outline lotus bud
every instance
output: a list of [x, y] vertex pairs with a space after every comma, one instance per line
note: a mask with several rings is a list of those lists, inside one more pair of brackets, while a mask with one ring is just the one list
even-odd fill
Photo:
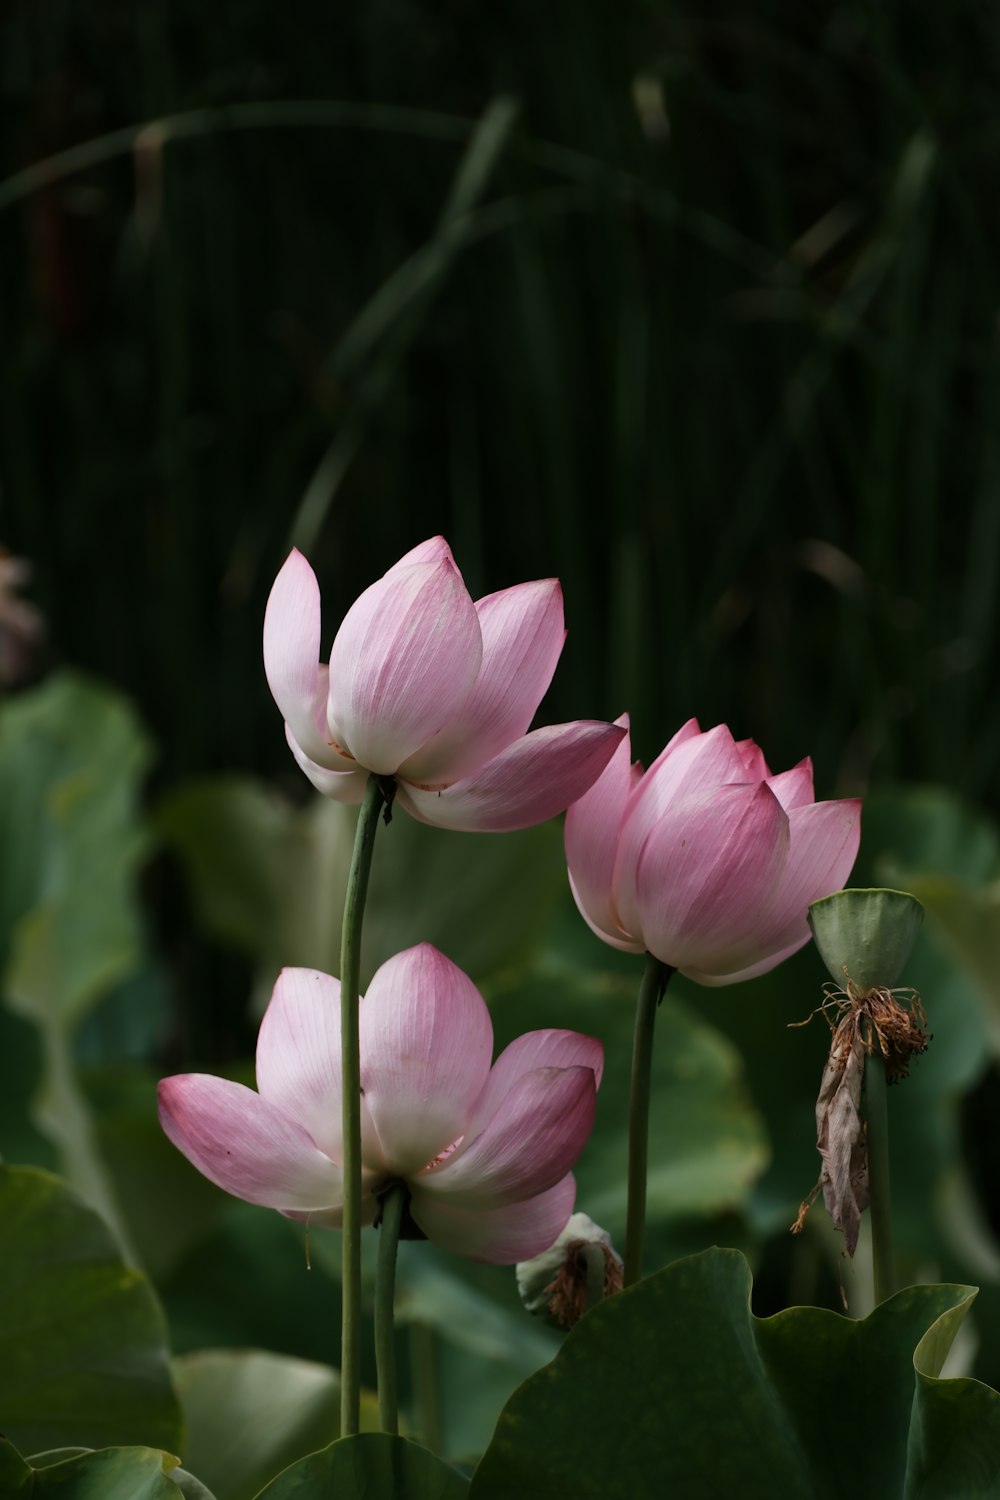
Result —
[[516, 1266], [517, 1285], [523, 1304], [529, 1312], [565, 1329], [570, 1329], [589, 1308], [622, 1289], [622, 1260], [615, 1250], [608, 1233], [585, 1214], [578, 1212], [572, 1215], [558, 1238], [546, 1251]]

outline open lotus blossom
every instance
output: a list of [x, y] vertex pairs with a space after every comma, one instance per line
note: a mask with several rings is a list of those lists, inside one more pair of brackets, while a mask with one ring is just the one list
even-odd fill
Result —
[[300, 767], [322, 793], [342, 802], [360, 803], [369, 773], [396, 780], [396, 801], [419, 821], [469, 831], [506, 831], [545, 821], [582, 795], [602, 771], [622, 738], [622, 729], [603, 722], [577, 721], [526, 732], [551, 679], [565, 640], [561, 589], [556, 579], [524, 583], [472, 601], [446, 541], [437, 536], [415, 547], [353, 603], [336, 634], [328, 667], [320, 663], [321, 629], [319, 585], [307, 560], [293, 549], [273, 584], [264, 621], [264, 662], [269, 687], [284, 717], [289, 745]]
[[[565, 844], [571, 887], [581, 913], [596, 934], [613, 947], [632, 952], [646, 951], [703, 985], [724, 985], [766, 973], [809, 941], [808, 905], [842, 887], [853, 865], [860, 839], [860, 803], [856, 798], [815, 803], [811, 760], [774, 776], [753, 740], [736, 741], [724, 724], [702, 733], [694, 718], [679, 730], [645, 774], [640, 763], [631, 764], [628, 733], [600, 778], [566, 815]], [[627, 714], [617, 722], [628, 731]]]
[[[603, 1046], [592, 1038], [569, 1031], [543, 1030], [521, 1035], [491, 1064], [493, 1033], [488, 1008], [468, 976], [435, 948], [424, 943], [392, 957], [376, 972], [360, 1005], [363, 1223], [377, 1221], [379, 1195], [394, 1182], [408, 1185], [410, 1220], [428, 1239], [469, 1258], [507, 1264], [533, 1257], [556, 1240], [573, 1210], [576, 1186], [570, 1170], [590, 1134], [603, 1062]], [[234, 1196], [313, 1224], [340, 1228], [343, 1202], [341, 1105], [340, 983], [324, 973], [292, 967], [281, 972], [260, 1028], [256, 1057], [257, 1092], [217, 1076], [181, 1075], [159, 1085], [160, 1121], [168, 1137], [206, 1177]]]

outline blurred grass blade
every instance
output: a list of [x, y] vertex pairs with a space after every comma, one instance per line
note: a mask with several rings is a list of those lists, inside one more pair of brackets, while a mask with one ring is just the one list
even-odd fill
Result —
[[374, 103], [315, 99], [252, 102], [209, 107], [160, 116], [101, 135], [36, 162], [0, 181], [0, 212], [44, 188], [83, 171], [129, 154], [144, 137], [155, 134], [162, 144], [232, 131], [289, 128], [337, 127], [379, 131], [450, 142], [465, 140], [474, 122], [435, 111]]
[[[518, 114], [518, 104], [506, 95], [492, 101], [477, 126], [458, 165], [436, 229], [430, 241], [392, 273], [371, 298], [346, 331], [330, 357], [329, 365], [342, 379], [350, 376], [366, 359], [372, 362], [304, 493], [291, 529], [290, 544], [307, 553], [312, 550], [340, 484], [363, 440], [368, 418], [388, 391], [436, 293], [465, 242], [463, 221], [487, 188]], [[381, 340], [382, 346], [376, 358], [374, 350]]]

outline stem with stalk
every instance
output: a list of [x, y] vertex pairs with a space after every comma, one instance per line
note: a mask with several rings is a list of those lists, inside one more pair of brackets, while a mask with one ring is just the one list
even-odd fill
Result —
[[630, 1094], [626, 1234], [623, 1283], [626, 1288], [640, 1279], [641, 1271], [645, 1216], [648, 1161], [648, 1131], [653, 1041], [656, 1012], [674, 969], [648, 953], [639, 995], [634, 1035]]
[[342, 1288], [343, 1304], [341, 1367], [341, 1436], [355, 1435], [360, 1430], [361, 1256], [361, 1159], [359, 1017], [360, 964], [362, 927], [375, 833], [385, 793], [377, 775], [370, 775], [359, 813], [344, 909], [341, 952], [341, 1033], [343, 1168]]
[[877, 1305], [893, 1295], [895, 1288], [888, 1136], [887, 1088], [885, 1061], [873, 1029], [868, 1038], [864, 1066], [863, 1103], [867, 1134], [869, 1189], [869, 1208], [872, 1232], [874, 1288], [875, 1301]]
[[397, 1182], [390, 1187], [381, 1199], [375, 1307], [375, 1346], [378, 1390], [379, 1425], [382, 1430], [394, 1435], [398, 1435], [398, 1414], [394, 1325], [394, 1301], [398, 1242], [408, 1194], [405, 1184]]

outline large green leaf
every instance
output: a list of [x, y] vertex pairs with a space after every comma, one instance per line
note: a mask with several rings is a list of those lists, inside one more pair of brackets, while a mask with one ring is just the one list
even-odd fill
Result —
[[[337, 1372], [323, 1365], [258, 1350], [206, 1350], [183, 1356], [174, 1362], [175, 1377], [184, 1415], [186, 1438], [183, 1455], [186, 1466], [207, 1483], [219, 1500], [251, 1500], [266, 1483], [295, 1460], [325, 1447], [339, 1436], [340, 1384]], [[363, 1423], [377, 1426], [377, 1408], [373, 1397], [363, 1398]]]
[[0, 1154], [8, 1160], [25, 1161], [48, 1167], [55, 1167], [57, 1154], [54, 1147], [30, 1120], [33, 1099], [39, 1084], [43, 1062], [41, 1040], [35, 1027], [0, 1005]]
[[468, 1493], [468, 1482], [460, 1473], [414, 1442], [382, 1433], [369, 1433], [341, 1440], [324, 1450], [301, 1460], [286, 1470], [260, 1493], [269, 1500], [318, 1500], [324, 1496], [369, 1497], [373, 1500], [462, 1500]]
[[180, 1412], [169, 1377], [164, 1320], [155, 1297], [144, 1277], [125, 1266], [106, 1225], [58, 1179], [39, 1169], [0, 1166], [0, 1217], [4, 1240], [3, 1274], [0, 1278], [0, 1426], [26, 1452], [70, 1445], [150, 1444], [177, 1451], [180, 1438]]
[[0, 823], [3, 937], [10, 947], [3, 979], [11, 1004], [36, 1022], [70, 1022], [136, 966], [141, 951], [132, 886], [135, 868], [148, 843], [137, 814], [138, 788], [149, 761], [149, 744], [126, 700], [108, 689], [66, 672], [49, 679], [42, 687], [4, 705], [0, 718]]
[[907, 1288], [859, 1322], [815, 1308], [793, 1308], [766, 1320], [750, 1313], [750, 1270], [737, 1251], [711, 1250], [679, 1262], [593, 1310], [577, 1325], [553, 1362], [525, 1383], [509, 1402], [471, 1486], [472, 1500], [510, 1500], [511, 1496], [571, 1495], [606, 1500], [697, 1500], [731, 1494], [749, 1500], [837, 1500], [848, 1492], [864, 1500], [929, 1500], [1000, 1496], [1000, 1396], [974, 1381], [937, 1379], [945, 1355], [975, 1291], [959, 1285]]
[[149, 760], [148, 742], [127, 702], [109, 689], [64, 672], [0, 709], [0, 946], [3, 994], [9, 1006], [37, 1028], [41, 1044], [41, 1083], [32, 1109], [36, 1123], [59, 1148], [63, 1173], [102, 1213], [127, 1247], [128, 1239], [120, 1209], [94, 1137], [93, 1121], [75, 1077], [74, 1031], [89, 1010], [142, 964], [142, 943], [133, 889], [136, 867], [148, 844], [138, 810], [140, 784]]
[[33, 1475], [31, 1466], [24, 1460], [9, 1440], [0, 1434], [0, 1495], [6, 1500], [13, 1500], [19, 1496], [29, 1497], [33, 1486]]
[[3, 1500], [50, 1500], [145, 1500], [177, 1500], [180, 1493], [190, 1500], [215, 1500], [207, 1488], [178, 1468], [176, 1459], [161, 1451], [138, 1446], [76, 1451], [44, 1453], [25, 1462], [10, 1443], [0, 1437], [0, 1495]]
[[[171, 1483], [188, 1500], [216, 1500], [206, 1485], [188, 1471], [178, 1465], [172, 1455], [161, 1454], [159, 1458], [168, 1460], [163, 1466]], [[40, 1470], [64, 1463], [68, 1460], [92, 1454], [94, 1450], [83, 1448], [63, 1448], [32, 1455], [28, 1461], [32, 1469]], [[138, 1449], [116, 1451], [127, 1456], [133, 1461], [140, 1460], [145, 1471], [149, 1471], [148, 1450]], [[107, 1470], [102, 1470], [99, 1460], [96, 1467], [82, 1465], [78, 1471], [87, 1483], [91, 1474], [107, 1477]], [[121, 1473], [126, 1477], [132, 1470], [124, 1466]]]

